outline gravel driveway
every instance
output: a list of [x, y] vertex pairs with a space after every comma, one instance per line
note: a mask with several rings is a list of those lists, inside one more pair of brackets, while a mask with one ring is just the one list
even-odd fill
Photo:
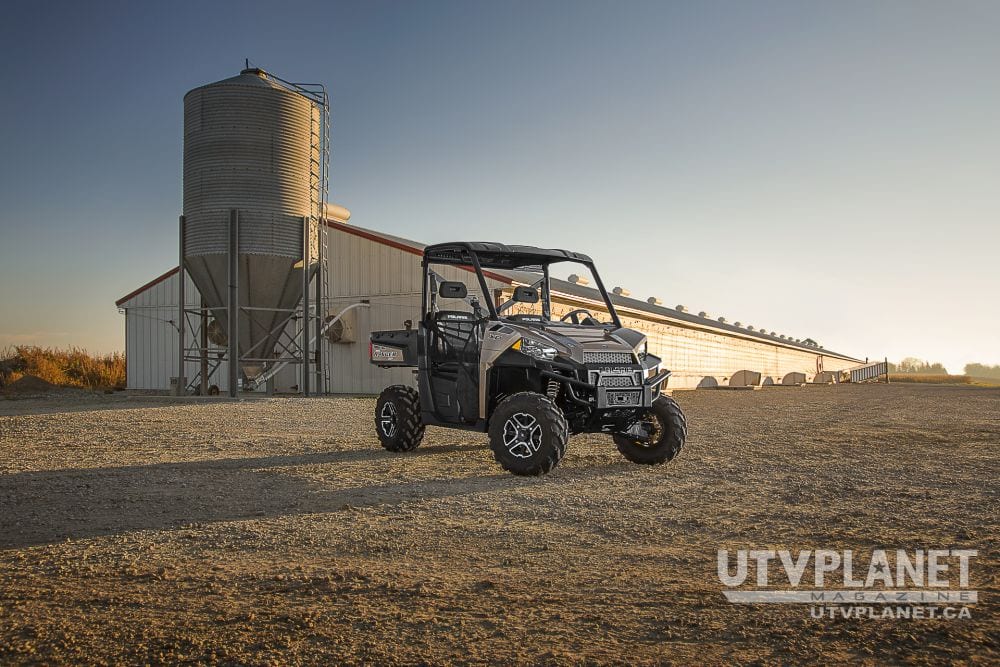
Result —
[[[481, 434], [429, 428], [424, 443], [409, 455], [383, 452], [373, 434], [371, 398], [220, 400], [61, 394], [0, 404], [0, 662], [151, 662], [190, 660], [224, 663], [782, 663], [1000, 661], [997, 639], [1000, 389], [893, 384], [675, 393], [691, 425], [688, 444], [677, 461], [661, 467], [644, 467], [625, 462], [606, 436], [575, 436], [560, 467], [544, 479], [515, 478], [496, 466]], [[725, 599], [716, 570], [717, 549], [976, 549], [971, 582], [981, 593], [970, 620], [812, 619], [808, 605], [732, 605]]]

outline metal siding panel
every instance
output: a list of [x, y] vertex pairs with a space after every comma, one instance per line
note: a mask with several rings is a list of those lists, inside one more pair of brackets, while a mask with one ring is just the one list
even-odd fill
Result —
[[[420, 259], [417, 255], [331, 228], [331, 308], [335, 311], [368, 297], [372, 307], [358, 311], [356, 343], [324, 345], [331, 368], [331, 391], [335, 393], [377, 393], [390, 384], [413, 384], [411, 369], [381, 369], [369, 363], [367, 343], [371, 330], [400, 329], [405, 318], [418, 322], [421, 284]], [[675, 371], [668, 385], [672, 388], [694, 387], [705, 376], [715, 377], [720, 383], [742, 369], [757, 371], [778, 381], [788, 372], [802, 372], [814, 377], [816, 357], [823, 354], [825, 370], [836, 371], [852, 367], [856, 362], [830, 357], [821, 350], [809, 351], [672, 324], [631, 314], [623, 315], [623, 323], [643, 331], [650, 339], [650, 350], [663, 358], [665, 367]], [[176, 277], [172, 276], [142, 293], [126, 304], [126, 328], [129, 353], [128, 382], [130, 388], [166, 389], [176, 368], [176, 332], [169, 324], [158, 320], [176, 317]], [[440, 273], [450, 280], [462, 280], [476, 295], [481, 292], [474, 274], [452, 267], [441, 267]], [[189, 304], [198, 306], [199, 298], [192, 281], [186, 275]], [[225, 392], [226, 370], [225, 363], [212, 380]], [[572, 304], [556, 299], [553, 310], [557, 315], [567, 311]], [[509, 290], [509, 286], [488, 278], [488, 288]], [[298, 384], [298, 366], [288, 371]], [[198, 365], [194, 361], [188, 371], [191, 378]]]

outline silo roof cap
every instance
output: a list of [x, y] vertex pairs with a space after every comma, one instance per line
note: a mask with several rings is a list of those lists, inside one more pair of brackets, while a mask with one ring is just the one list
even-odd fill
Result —
[[239, 75], [196, 87], [184, 95], [198, 90], [220, 86], [240, 86], [260, 88], [268, 88], [282, 90], [289, 90], [271, 79], [264, 70], [257, 68], [243, 69]]

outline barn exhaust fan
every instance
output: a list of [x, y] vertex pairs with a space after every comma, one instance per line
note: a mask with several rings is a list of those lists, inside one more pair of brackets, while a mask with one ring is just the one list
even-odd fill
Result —
[[216, 346], [224, 347], [228, 345], [228, 336], [225, 329], [219, 321], [213, 317], [209, 323], [207, 329], [207, 336], [209, 341]]
[[[331, 324], [326, 330], [324, 335], [330, 343], [352, 343], [356, 341], [356, 314], [354, 310], [345, 312], [341, 318]], [[337, 313], [330, 313], [325, 319], [324, 323], [329, 323], [337, 317]]]

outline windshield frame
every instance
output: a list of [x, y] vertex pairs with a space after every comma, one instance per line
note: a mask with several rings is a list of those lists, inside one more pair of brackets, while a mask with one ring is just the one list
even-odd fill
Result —
[[[593, 261], [585, 261], [568, 258], [542, 263], [542, 277], [540, 295], [543, 319], [547, 322], [552, 322], [551, 295], [551, 274], [550, 267], [554, 264], [577, 264], [587, 267], [595, 282], [595, 286], [604, 301], [604, 305], [610, 315], [612, 324], [617, 328], [622, 328], [621, 320], [607, 290]], [[518, 323], [496, 312], [494, 304], [490, 303], [490, 308], [492, 319]], [[475, 265], [480, 276], [481, 281], [485, 286], [485, 281], [477, 255], [473, 251], [472, 256], [475, 260]]]
[[[422, 301], [424, 311], [428, 306], [428, 271], [432, 265], [458, 266], [474, 272], [486, 301], [490, 321], [511, 321], [498, 314], [498, 306], [493, 298], [489, 298], [491, 291], [486, 280], [487, 272], [494, 270], [505, 272], [522, 270], [528, 266], [542, 267], [543, 277], [542, 284], [543, 316], [551, 323], [551, 286], [550, 265], [557, 263], [568, 263], [579, 264], [588, 268], [615, 328], [622, 328], [622, 324], [611, 298], [592, 259], [587, 255], [563, 250], [538, 248], [529, 246], [508, 246], [496, 243], [470, 242], [453, 242], [425, 247], [422, 259], [423, 276]], [[489, 278], [510, 284], [512, 280], [507, 275], [493, 273]], [[519, 257], [525, 261], [517, 261]], [[489, 261], [491, 255], [494, 261]]]

